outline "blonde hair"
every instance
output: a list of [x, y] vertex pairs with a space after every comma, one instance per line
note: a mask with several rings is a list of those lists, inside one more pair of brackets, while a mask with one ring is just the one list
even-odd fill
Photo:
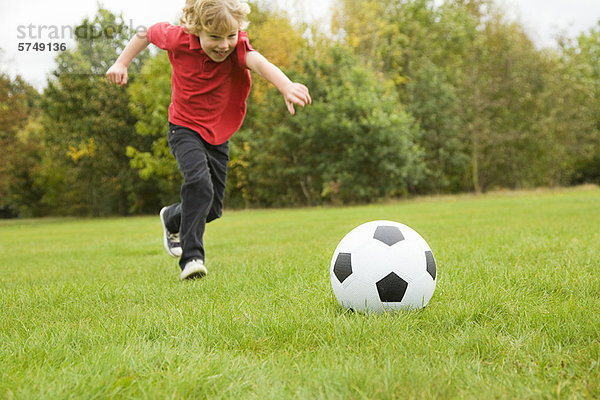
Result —
[[186, 33], [192, 34], [197, 36], [203, 31], [217, 33], [227, 33], [247, 28], [247, 16], [250, 12], [250, 8], [248, 4], [239, 0], [186, 0], [186, 2], [180, 22], [185, 29]]

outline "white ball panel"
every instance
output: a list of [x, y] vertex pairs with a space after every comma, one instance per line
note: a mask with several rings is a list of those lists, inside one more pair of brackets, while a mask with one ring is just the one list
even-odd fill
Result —
[[365, 311], [380, 312], [384, 310], [381, 302], [379, 299], [378, 294], [373, 285], [363, 282], [356, 278], [348, 288], [343, 291], [343, 296], [337, 300], [346, 308], [350, 308], [356, 311], [365, 312]]
[[425, 271], [420, 277], [409, 284], [408, 288], [401, 304], [401, 305], [416, 309], [421, 309], [429, 303], [435, 289], [435, 283], [429, 275]]

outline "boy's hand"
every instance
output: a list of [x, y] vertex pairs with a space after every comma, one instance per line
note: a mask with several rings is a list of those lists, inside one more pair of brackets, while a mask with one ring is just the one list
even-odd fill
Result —
[[311, 104], [312, 100], [310, 96], [308, 88], [302, 84], [293, 82], [277, 67], [271, 63], [263, 56], [259, 53], [255, 51], [248, 51], [246, 54], [246, 66], [251, 70], [257, 73], [279, 89], [285, 100], [289, 112], [293, 115], [295, 114], [294, 104], [303, 107], [307, 104]]
[[106, 74], [107, 78], [113, 83], [118, 84], [121, 86], [126, 85], [128, 76], [127, 73], [127, 68], [125, 65], [118, 63], [114, 63], [109, 69]]
[[311, 104], [312, 100], [309, 93], [309, 89], [304, 85], [299, 83], [291, 82], [282, 92], [289, 112], [293, 115], [295, 114], [294, 104], [304, 107], [307, 104]]

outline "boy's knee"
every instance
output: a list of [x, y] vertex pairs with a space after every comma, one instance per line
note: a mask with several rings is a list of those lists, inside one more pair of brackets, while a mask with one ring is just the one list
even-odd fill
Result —
[[188, 162], [187, 164], [184, 162], [180, 165], [180, 169], [184, 178], [184, 184], [193, 184], [199, 182], [210, 183], [210, 173], [207, 165], [205, 161], [199, 160], [192, 160], [192, 162]]
[[181, 194], [182, 200], [190, 204], [196, 204], [202, 208], [206, 208], [207, 212], [211, 208], [214, 192], [211, 182], [203, 180], [199, 180], [182, 184]]

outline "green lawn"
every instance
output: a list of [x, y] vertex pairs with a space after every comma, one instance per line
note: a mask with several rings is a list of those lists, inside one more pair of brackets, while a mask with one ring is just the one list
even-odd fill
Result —
[[[0, 398], [14, 399], [107, 398], [341, 399], [472, 398], [600, 398], [600, 188], [587, 186], [573, 189], [496, 193], [480, 196], [433, 197], [360, 207], [283, 210], [227, 211], [222, 219], [209, 225], [206, 236], [209, 276], [200, 281], [179, 282], [176, 262], [164, 253], [158, 216], [122, 219], [56, 219], [0, 221]], [[438, 285], [430, 304], [420, 312], [376, 316], [346, 312], [337, 304], [329, 282], [329, 261], [339, 240], [356, 225], [375, 219], [395, 220], [413, 227], [429, 242], [438, 263]]]

